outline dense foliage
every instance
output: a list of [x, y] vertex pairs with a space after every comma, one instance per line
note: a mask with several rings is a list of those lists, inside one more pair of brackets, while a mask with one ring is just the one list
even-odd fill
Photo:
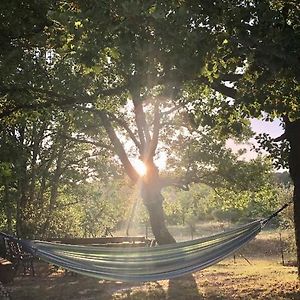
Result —
[[[173, 186], [186, 190], [193, 184], [204, 183], [215, 190], [224, 209], [230, 204], [242, 215], [241, 206], [257, 211], [256, 199], [266, 199], [263, 214], [268, 212], [275, 193], [270, 187], [271, 183], [262, 176], [260, 186], [255, 179], [256, 174], [264, 174], [264, 161], [242, 162], [225, 144], [230, 137], [240, 141], [251, 137], [248, 117], [282, 118], [287, 132], [281, 140], [270, 140], [265, 134], [258, 138], [263, 148], [268, 149], [275, 159], [275, 167], [289, 166], [295, 187], [295, 212], [299, 211], [298, 205], [300, 169], [298, 129], [299, 124], [299, 70], [298, 66], [299, 34], [299, 20], [297, 1], [266, 0], [258, 1], [247, 0], [219, 1], [121, 1], [13, 1], [1, 3], [0, 85], [1, 147], [1, 199], [8, 229], [23, 235], [31, 234], [48, 235], [56, 220], [70, 214], [73, 208], [60, 215], [59, 205], [69, 205], [97, 177], [102, 179], [101, 185], [124, 172], [139, 189], [148, 213], [152, 230], [159, 243], [175, 242], [165, 226], [162, 189]], [[197, 205], [194, 201], [182, 206], [184, 218], [192, 223]], [[147, 174], [141, 178], [132, 165], [132, 158], [140, 158], [147, 165]], [[165, 156], [167, 160], [166, 171], [159, 170], [157, 163], [159, 156]], [[33, 215], [37, 212], [46, 217], [40, 226]], [[84, 224], [87, 234], [94, 234], [96, 229]], [[297, 231], [300, 226], [300, 219], [295, 218]], [[297, 235], [300, 255], [300, 229]], [[289, 149], [284, 141], [284, 137], [290, 143]], [[90, 215], [91, 219], [102, 217]]]

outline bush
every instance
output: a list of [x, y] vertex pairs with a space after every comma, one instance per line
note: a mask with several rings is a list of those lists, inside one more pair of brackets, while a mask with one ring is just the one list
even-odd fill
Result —
[[211, 214], [216, 221], [227, 222], [235, 223], [238, 222], [241, 216], [241, 212], [237, 209], [233, 208], [233, 209], [226, 210], [218, 209], [213, 210]]

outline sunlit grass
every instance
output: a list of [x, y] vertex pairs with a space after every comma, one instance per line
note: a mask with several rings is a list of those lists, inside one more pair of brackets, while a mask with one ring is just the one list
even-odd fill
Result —
[[234, 264], [232, 257], [207, 269], [194, 273], [193, 277], [186, 277], [173, 280], [164, 280], [155, 282], [139, 283], [121, 283], [109, 282], [67, 273], [56, 272], [49, 276], [45, 269], [47, 265], [42, 263], [39, 268], [37, 278], [27, 277], [20, 277], [16, 278], [14, 283], [9, 285], [11, 293], [12, 299], [100, 299], [104, 300], [113, 299], [174, 299], [174, 300], [203, 299], [300, 299], [300, 287], [295, 267], [285, 267], [281, 266], [276, 258], [263, 259], [257, 258], [250, 258], [251, 266], [242, 258], [238, 258]]

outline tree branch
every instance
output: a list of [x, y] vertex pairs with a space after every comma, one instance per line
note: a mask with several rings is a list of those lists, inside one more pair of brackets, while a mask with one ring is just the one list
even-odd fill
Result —
[[[0, 118], [8, 116], [15, 112], [23, 109], [26, 110], [36, 110], [46, 108], [53, 106], [59, 107], [61, 108], [78, 104], [94, 103], [98, 99], [95, 97], [93, 97], [86, 94], [84, 95], [76, 95], [72, 96], [55, 92], [54, 91], [40, 88], [11, 86], [7, 88], [8, 87], [0, 87], [0, 95], [4, 96], [5, 95], [11, 93], [26, 93], [30, 95], [34, 93], [47, 101], [44, 102], [16, 104], [5, 109], [0, 113]], [[97, 96], [110, 96], [122, 93], [127, 89], [126, 85], [114, 88], [105, 90], [100, 90]]]
[[152, 158], [155, 154], [155, 152], [157, 148], [159, 135], [160, 127], [160, 119], [159, 104], [159, 100], [155, 101], [154, 114], [153, 131], [152, 138], [149, 144], [149, 149], [147, 155], [148, 156]]
[[116, 117], [116, 116], [111, 113], [107, 113], [109, 118], [117, 123], [124, 129], [125, 129], [131, 139], [139, 150], [141, 153], [142, 151], [142, 146], [140, 142], [138, 140], [135, 135], [129, 127], [129, 126], [126, 122], [126, 121]]
[[145, 113], [143, 107], [143, 100], [142, 102], [138, 93], [134, 91], [131, 92], [131, 93], [133, 97], [134, 111], [136, 124], [138, 129], [138, 132], [140, 140], [143, 150], [145, 150], [145, 146], [149, 143], [151, 139], [149, 130], [149, 126], [148, 126]]
[[184, 181], [186, 180], [182, 177], [163, 177], [161, 178], [160, 179], [160, 188], [163, 188], [169, 186], [173, 186], [179, 188], [183, 190], [189, 190], [189, 184]]
[[99, 156], [97, 155], [99, 154], [94, 154], [92, 155], [87, 155], [83, 156], [80, 158], [76, 160], [69, 161], [62, 169], [61, 171], [61, 175], [70, 167], [73, 165], [76, 165], [82, 161], [83, 161], [90, 158], [95, 157]]
[[225, 96], [235, 99], [237, 96], [237, 90], [234, 89], [226, 86], [220, 82], [218, 81], [213, 82], [209, 82], [207, 78], [202, 77], [200, 78], [195, 79], [196, 82], [205, 84], [205, 85], [209, 86], [216, 91], [224, 95]]
[[147, 139], [146, 135], [146, 131], [144, 130], [145, 126], [145, 118], [143, 109], [141, 103], [137, 103], [137, 101], [133, 101], [134, 105], [134, 109], [135, 119], [136, 124], [141, 145], [142, 150], [142, 154], [145, 151], [147, 140], [149, 141], [149, 134]]
[[180, 105], [175, 105], [175, 106], [168, 110], [160, 113], [161, 118], [162, 117], [170, 114], [174, 112], [175, 111], [179, 110], [179, 109], [183, 107]]
[[82, 143], [91, 144], [95, 146], [107, 149], [112, 151], [115, 149], [109, 145], [104, 144], [100, 142], [93, 141], [80, 138], [77, 138], [65, 135], [67, 136], [65, 136], [68, 140], [73, 141], [78, 143]]
[[286, 133], [283, 133], [282, 135], [272, 140], [275, 142], [279, 142], [282, 141], [286, 139]]
[[234, 88], [230, 88], [222, 84], [217, 82], [214, 82], [209, 85], [214, 89], [214, 90], [224, 95], [225, 96], [235, 99], [237, 96], [237, 92]]
[[109, 119], [106, 114], [102, 111], [98, 111], [97, 113], [98, 115], [101, 119], [104, 127], [112, 144], [113, 144], [115, 153], [117, 154], [127, 174], [132, 181], [135, 182], [138, 180], [139, 176], [129, 160], [127, 155], [122, 144], [117, 136], [113, 127]]
[[[126, 130], [132, 140], [141, 153], [143, 149], [141, 144], [138, 140], [133, 132], [129, 127], [129, 126], [126, 122], [126, 121], [116, 117], [115, 115], [107, 111], [103, 110], [98, 110], [94, 108], [76, 106], [76, 108], [85, 111], [92, 112], [99, 115], [100, 112], [104, 113], [109, 119], [110, 120], [114, 121]], [[105, 146], [109, 147], [108, 145]], [[114, 149], [112, 148], [111, 148], [112, 150]]]
[[226, 81], [235, 82], [242, 78], [243, 75], [241, 74], [229, 73], [227, 74], [221, 74], [218, 79], [222, 81]]

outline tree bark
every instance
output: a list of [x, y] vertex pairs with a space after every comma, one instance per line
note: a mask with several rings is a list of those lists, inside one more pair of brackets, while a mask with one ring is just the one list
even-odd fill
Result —
[[294, 218], [295, 234], [297, 257], [298, 279], [299, 278], [300, 280], [300, 180], [298, 177], [297, 182], [294, 182], [294, 193], [293, 197], [294, 205]]
[[144, 204], [148, 212], [149, 216], [150, 223], [154, 237], [159, 245], [166, 244], [176, 243], [176, 241], [167, 229], [165, 221], [165, 216], [163, 208], [163, 201], [164, 199], [161, 193], [162, 184], [156, 167], [153, 163], [147, 164], [147, 174], [142, 178], [141, 191], [141, 195]]
[[[64, 159], [66, 144], [67, 144], [66, 137], [64, 134], [61, 139], [61, 143], [58, 150], [56, 163], [56, 167], [54, 171], [53, 177], [51, 181], [50, 197], [49, 202], [49, 206], [45, 223], [44, 224], [42, 231], [42, 236], [46, 238], [46, 233], [49, 228], [50, 223], [51, 219], [53, 216], [53, 211], [54, 211], [58, 196], [58, 192], [60, 181], [60, 180], [62, 173], [62, 164]], [[65, 125], [63, 129], [63, 131], [67, 131], [67, 126]]]
[[294, 192], [293, 196], [294, 208], [294, 217], [295, 235], [297, 254], [298, 277], [300, 278], [300, 119], [297, 120], [291, 123], [289, 120], [285, 120], [286, 126], [286, 137], [290, 144], [289, 163], [289, 168], [290, 174], [294, 184]]
[[24, 150], [25, 146], [25, 126], [22, 125], [18, 130], [19, 137], [15, 137], [19, 144], [20, 157], [19, 157], [17, 165], [18, 180], [17, 187], [18, 185], [17, 198], [17, 203], [16, 210], [17, 208], [16, 217], [16, 233], [18, 237], [25, 237], [28, 230], [26, 220], [26, 210], [28, 203], [28, 179], [27, 168], [28, 164], [26, 151]]
[[150, 223], [154, 237], [159, 245], [166, 244], [176, 243], [176, 241], [170, 233], [167, 228], [165, 222], [165, 217], [163, 207], [163, 197], [160, 192], [155, 192], [151, 191], [151, 187], [144, 186], [144, 190], [142, 194], [142, 198], [145, 206], [147, 209], [149, 216]]
[[4, 194], [5, 212], [7, 220], [7, 229], [8, 233], [12, 234], [13, 232], [13, 220], [12, 207], [12, 203], [10, 202], [9, 191], [9, 186], [5, 179], [4, 186]]
[[148, 212], [152, 231], [158, 244], [167, 244], [176, 242], [168, 230], [165, 223], [165, 217], [163, 207], [163, 197], [161, 193], [161, 190], [163, 186], [163, 180], [159, 176], [158, 170], [153, 161], [158, 142], [160, 123], [159, 105], [158, 101], [155, 105], [153, 133], [152, 138], [149, 129], [142, 103], [137, 92], [132, 92], [134, 100], [133, 99], [135, 117], [139, 140], [137, 138], [133, 140], [140, 152], [140, 156], [147, 168], [147, 174], [141, 178], [133, 167], [124, 148], [113, 127], [111, 122], [112, 116], [108, 117], [106, 113], [102, 111], [95, 111], [99, 116], [111, 142], [113, 144], [115, 152], [119, 158], [127, 174], [134, 184], [141, 182], [141, 195], [144, 204]]

